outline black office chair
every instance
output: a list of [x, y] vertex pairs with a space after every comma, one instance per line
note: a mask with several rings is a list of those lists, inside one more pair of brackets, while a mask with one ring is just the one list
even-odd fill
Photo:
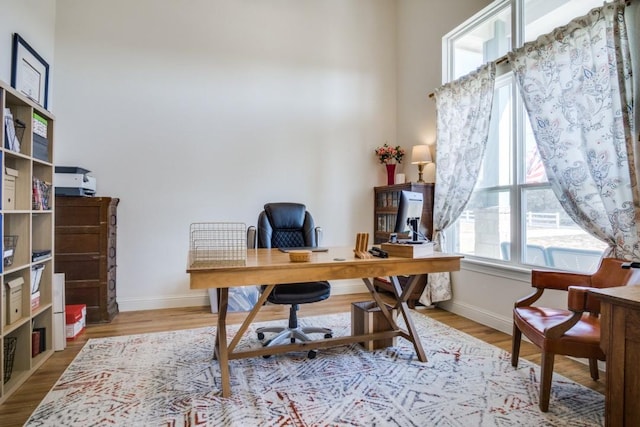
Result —
[[[306, 211], [305, 205], [296, 203], [269, 203], [264, 206], [264, 210], [259, 216], [257, 226], [257, 248], [318, 247], [321, 236], [321, 227], [315, 227], [313, 219], [310, 213]], [[313, 303], [327, 299], [330, 295], [330, 284], [326, 281], [276, 285], [272, 292], [267, 299], [270, 303], [291, 305], [288, 327], [265, 327], [257, 329], [258, 339], [263, 340], [266, 332], [274, 332], [278, 334], [263, 345], [269, 346], [298, 341], [313, 341], [307, 334], [316, 333], [323, 333], [325, 338], [332, 338], [332, 333], [331, 329], [319, 327], [298, 327], [297, 311], [300, 304]], [[255, 229], [250, 229], [248, 239], [248, 247], [256, 247]], [[315, 349], [308, 352], [309, 358], [313, 358], [317, 355]]]

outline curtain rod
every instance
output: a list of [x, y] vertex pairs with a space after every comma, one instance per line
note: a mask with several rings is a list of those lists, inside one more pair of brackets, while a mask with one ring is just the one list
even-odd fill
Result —
[[[505, 55], [501, 57], [494, 61], [496, 65], [498, 65], [502, 63], [508, 63], [509, 61], [507, 55]], [[626, 0], [625, 3], [626, 6], [630, 6], [634, 1], [635, 0]], [[432, 92], [427, 96], [431, 99], [435, 98], [435, 94], [436, 93]]]
[[[508, 63], [509, 61], [509, 60], [506, 54], [493, 61], [497, 65], [504, 63]], [[435, 94], [436, 93], [432, 92], [427, 96], [430, 98], [434, 98]]]

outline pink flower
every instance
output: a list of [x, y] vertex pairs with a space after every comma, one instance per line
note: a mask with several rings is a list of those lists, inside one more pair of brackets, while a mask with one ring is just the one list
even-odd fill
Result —
[[400, 164], [406, 152], [400, 146], [392, 147], [386, 143], [381, 147], [375, 148], [375, 153], [379, 160], [381, 164], [392, 164], [396, 162]]

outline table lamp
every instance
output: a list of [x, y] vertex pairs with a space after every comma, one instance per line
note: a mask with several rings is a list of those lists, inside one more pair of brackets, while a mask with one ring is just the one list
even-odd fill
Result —
[[412, 151], [412, 164], [417, 164], [418, 166], [419, 177], [417, 183], [426, 183], [423, 179], [423, 170], [425, 165], [432, 162], [429, 146], [424, 144], [422, 145], [417, 145], [413, 146]]

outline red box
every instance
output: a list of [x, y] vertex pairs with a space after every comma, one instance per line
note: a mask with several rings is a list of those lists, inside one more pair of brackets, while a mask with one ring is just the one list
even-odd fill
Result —
[[86, 324], [86, 304], [77, 304], [75, 305], [66, 305], [65, 308], [66, 334], [66, 339], [71, 340], [75, 339], [84, 329]]

